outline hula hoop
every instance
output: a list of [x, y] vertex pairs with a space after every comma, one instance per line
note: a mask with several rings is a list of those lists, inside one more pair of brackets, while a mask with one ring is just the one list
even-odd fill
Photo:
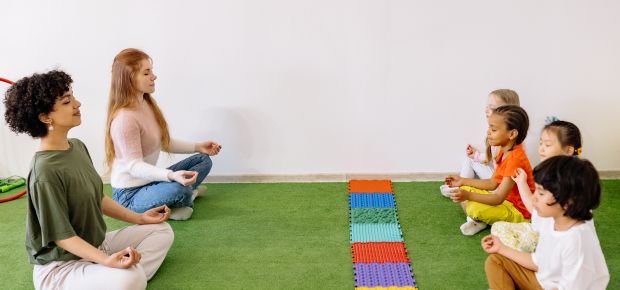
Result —
[[[0, 198], [0, 203], [2, 203], [17, 199], [26, 194], [27, 192], [25, 189], [24, 191], [17, 194], [16, 195], [1, 199]], [[13, 84], [13, 82], [7, 79], [0, 77], [0, 81], [10, 84]]]
[[0, 203], [2, 203], [14, 200], [19, 198], [27, 193], [27, 191], [25, 190], [13, 196], [2, 199], [0, 199]]
[[13, 84], [13, 82], [7, 79], [0, 77], [0, 81], [10, 84]]

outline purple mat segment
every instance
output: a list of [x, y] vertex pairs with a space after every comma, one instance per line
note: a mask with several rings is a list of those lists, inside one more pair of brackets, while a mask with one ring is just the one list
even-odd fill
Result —
[[417, 287], [412, 272], [411, 267], [409, 263], [354, 263], [355, 287], [385, 287], [396, 286], [400, 287], [407, 286]]

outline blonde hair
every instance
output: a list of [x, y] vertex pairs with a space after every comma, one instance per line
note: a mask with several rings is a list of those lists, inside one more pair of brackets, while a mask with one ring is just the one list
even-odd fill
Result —
[[[489, 95], [493, 95], [500, 99], [504, 104], [502, 105], [511, 105], [520, 106], [519, 96], [516, 91], [509, 89], [497, 89], [489, 93]], [[486, 164], [490, 164], [494, 158], [494, 156], [492, 156], [492, 152], [491, 147], [485, 139], [486, 149], [486, 158], [484, 162]]]
[[515, 105], [520, 106], [520, 103], [519, 96], [514, 90], [508, 89], [498, 89], [493, 91], [488, 95], [493, 95], [499, 98], [504, 104], [505, 105]]
[[[111, 169], [115, 155], [114, 144], [111, 135], [111, 124], [119, 110], [137, 105], [139, 92], [134, 83], [134, 78], [139, 72], [141, 68], [140, 61], [145, 60], [153, 61], [145, 52], [132, 48], [128, 48], [123, 50], [115, 56], [112, 67], [112, 73], [106, 125], [105, 148], [106, 157], [105, 161], [109, 171]], [[170, 151], [170, 137], [167, 123], [162, 112], [153, 98], [148, 93], [144, 93], [143, 98], [152, 110], [155, 116], [156, 121], [161, 129], [161, 140], [163, 151]]]

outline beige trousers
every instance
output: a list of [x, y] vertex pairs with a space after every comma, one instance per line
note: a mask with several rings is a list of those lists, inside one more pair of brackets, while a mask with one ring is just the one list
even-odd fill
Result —
[[169, 249], [173, 242], [174, 236], [172, 229], [168, 223], [140, 225], [129, 226], [107, 233], [105, 239], [99, 249], [108, 254], [115, 253], [129, 246], [134, 247], [142, 255], [139, 263], [127, 269], [112, 268], [84, 260], [60, 261], [52, 262], [45, 265], [34, 265], [33, 280], [35, 289], [115, 289], [121, 290], [146, 289], [147, 281], [152, 278], [162, 263]]

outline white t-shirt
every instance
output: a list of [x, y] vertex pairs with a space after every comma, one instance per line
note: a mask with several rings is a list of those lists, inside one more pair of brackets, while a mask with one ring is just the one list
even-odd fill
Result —
[[570, 289], [581, 290], [604, 290], [609, 282], [609, 273], [592, 220], [572, 227], [566, 231], [554, 231], [554, 218], [540, 217], [534, 209], [532, 215], [532, 220], [540, 236], [538, 244], [532, 256], [534, 263], [538, 266], [537, 279], [544, 289], [553, 289], [566, 290]]

